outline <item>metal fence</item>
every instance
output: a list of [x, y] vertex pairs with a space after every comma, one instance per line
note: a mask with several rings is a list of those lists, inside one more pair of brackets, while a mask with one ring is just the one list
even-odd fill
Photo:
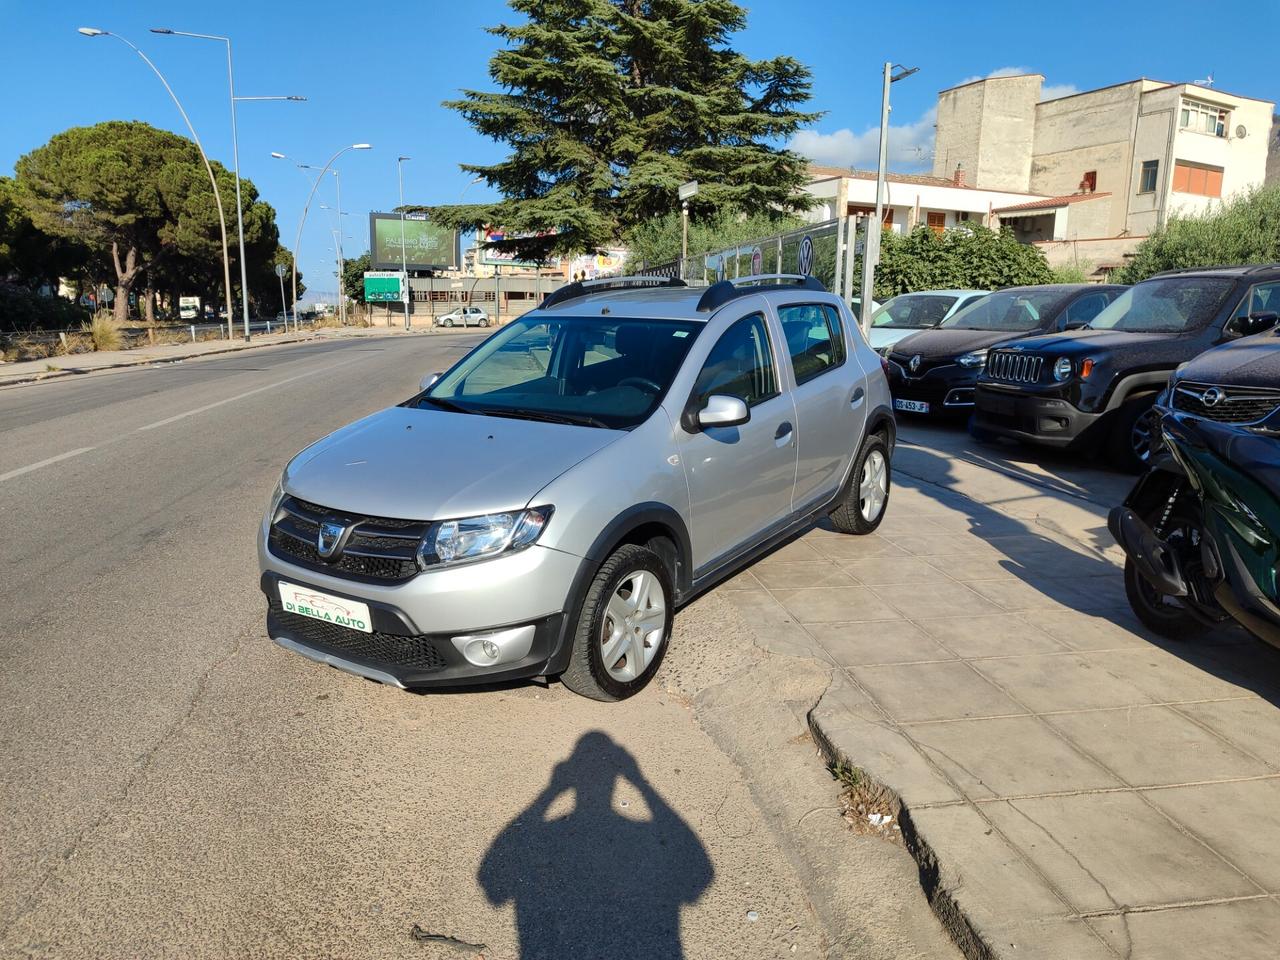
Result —
[[636, 272], [643, 275], [677, 277], [691, 284], [709, 284], [718, 280], [765, 273], [795, 273], [812, 275], [832, 291], [850, 298], [858, 294], [858, 278], [853, 276], [853, 255], [861, 249], [860, 234], [864, 217], [844, 217], [816, 223], [735, 246], [695, 255], [661, 264], [642, 264]]

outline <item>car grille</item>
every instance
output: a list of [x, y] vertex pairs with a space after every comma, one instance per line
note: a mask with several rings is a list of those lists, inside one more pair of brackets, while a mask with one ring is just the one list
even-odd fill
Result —
[[[272, 553], [284, 560], [312, 570], [369, 582], [401, 582], [412, 578], [418, 571], [416, 552], [431, 525], [427, 522], [357, 515], [330, 509], [292, 497], [285, 497], [273, 521], [269, 538], [269, 547]], [[316, 543], [320, 524], [327, 519], [352, 529], [339, 554], [327, 559], [320, 556]]]
[[1245, 424], [1259, 421], [1268, 417], [1280, 407], [1280, 389], [1226, 386], [1185, 382], [1177, 384], [1173, 392], [1173, 408], [1216, 422]]
[[1044, 360], [1041, 356], [1012, 351], [994, 351], [989, 355], [986, 368], [987, 376], [993, 379], [1009, 382], [1028, 383], [1039, 382], [1043, 370]]
[[318, 647], [333, 653], [370, 661], [428, 672], [440, 670], [447, 666], [447, 662], [430, 637], [423, 635], [402, 636], [380, 632], [366, 633], [349, 628], [284, 611], [278, 600], [273, 598], [270, 603], [270, 612], [275, 622], [302, 645]]
[[955, 365], [955, 357], [926, 358], [921, 356], [921, 362], [917, 370], [911, 371], [910, 362], [916, 354], [905, 354], [889, 352], [888, 359], [899, 366], [907, 378], [920, 378], [937, 367]]

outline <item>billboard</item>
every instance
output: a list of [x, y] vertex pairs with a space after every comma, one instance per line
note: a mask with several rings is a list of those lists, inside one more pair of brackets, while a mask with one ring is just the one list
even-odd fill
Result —
[[364, 276], [364, 299], [365, 303], [382, 302], [398, 302], [402, 300], [401, 273], [388, 271], [365, 271]]
[[[487, 265], [502, 266], [517, 266], [531, 268], [539, 266], [533, 261], [518, 260], [514, 252], [486, 247], [484, 244], [522, 237], [551, 235], [556, 231], [543, 231], [536, 233], [524, 233], [512, 234], [500, 227], [484, 227], [478, 235], [476, 241], [479, 252], [479, 263]], [[540, 265], [544, 268], [554, 268], [559, 266], [561, 260], [556, 256]]]
[[[426, 270], [457, 269], [459, 262], [457, 231], [436, 225], [422, 217], [406, 215], [403, 224], [403, 230], [406, 264], [409, 269]], [[376, 270], [399, 270], [402, 263], [401, 238], [402, 234], [401, 219], [398, 214], [370, 213], [370, 238], [371, 266]]]

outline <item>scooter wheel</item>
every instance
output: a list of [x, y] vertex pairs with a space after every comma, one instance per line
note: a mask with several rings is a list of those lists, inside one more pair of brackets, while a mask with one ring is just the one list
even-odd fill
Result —
[[1166, 638], [1179, 641], [1190, 641], [1198, 639], [1205, 635], [1209, 628], [1192, 614], [1175, 598], [1162, 594], [1141, 575], [1132, 559], [1126, 559], [1124, 574], [1125, 592], [1131, 607], [1141, 622], [1150, 629]]

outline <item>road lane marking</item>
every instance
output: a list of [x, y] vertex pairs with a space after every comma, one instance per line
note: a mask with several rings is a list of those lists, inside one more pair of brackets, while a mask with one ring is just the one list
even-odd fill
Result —
[[203, 406], [136, 428], [136, 432], [149, 431], [244, 398], [294, 382], [362, 359], [356, 357], [287, 378]]
[[29, 465], [0, 474], [0, 483], [19, 476], [96, 449], [96, 447], [86, 447], [69, 451]]

